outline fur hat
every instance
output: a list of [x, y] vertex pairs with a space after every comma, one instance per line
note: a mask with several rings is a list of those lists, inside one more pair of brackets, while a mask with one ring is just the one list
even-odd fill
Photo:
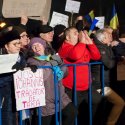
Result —
[[40, 38], [39, 37], [35, 37], [33, 38], [32, 38], [28, 46], [29, 46], [31, 49], [34, 43], [39, 43], [43, 45], [45, 49], [46, 45], [46, 42]]
[[16, 31], [18, 30], [16, 30], [11, 26], [12, 27], [8, 27], [4, 29], [0, 32], [0, 47], [2, 47], [6, 44], [14, 40], [19, 39], [20, 39], [20, 34]]
[[63, 33], [66, 28], [64, 25], [60, 24], [58, 26], [57, 24], [54, 28], [54, 35], [58, 36], [62, 33]]
[[53, 28], [51, 26], [47, 25], [41, 25], [39, 29], [39, 34], [42, 33], [47, 33], [53, 31]]
[[26, 28], [23, 28], [25, 27], [21, 25], [19, 26], [15, 26], [13, 27], [15, 31], [16, 30], [19, 34], [23, 34], [21, 33], [26, 32]]

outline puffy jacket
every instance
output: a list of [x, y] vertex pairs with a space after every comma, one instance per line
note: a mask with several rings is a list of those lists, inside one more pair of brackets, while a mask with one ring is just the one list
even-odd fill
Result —
[[[43, 74], [45, 90], [45, 95], [46, 105], [44, 106], [42, 106], [42, 116], [46, 116], [51, 115], [55, 113], [55, 103], [54, 88], [54, 83], [53, 76], [53, 72], [52, 70], [48, 68], [49, 69], [43, 69]], [[62, 104], [62, 108], [63, 108], [68, 105], [70, 101], [71, 103], [71, 101], [65, 92], [64, 88], [62, 84], [61, 79], [58, 84], [59, 89], [61, 94]], [[34, 58], [30, 58], [27, 60], [27, 64], [28, 63], [32, 65], [41, 66], [51, 66], [51, 64], [49, 62], [45, 61], [38, 60]], [[63, 72], [65, 70], [64, 68]]]
[[[58, 52], [61, 57], [62, 58], [64, 59], [64, 63], [69, 64], [74, 64], [85, 63], [89, 63], [91, 59], [94, 60], [99, 60], [100, 58], [100, 54], [95, 44], [94, 43], [90, 45], [87, 45], [83, 43], [80, 43], [80, 42], [74, 46], [70, 44], [65, 41], [64, 41], [63, 45], [61, 47]], [[83, 65], [85, 66], [77, 66], [76, 71], [76, 87], [77, 91], [83, 91], [88, 89], [89, 82], [88, 77], [89, 79], [89, 72], [88, 65]], [[68, 88], [71, 89], [73, 88], [73, 67], [69, 66], [71, 67], [68, 67], [69, 71], [69, 73], [67, 77], [63, 80], [63, 85]]]

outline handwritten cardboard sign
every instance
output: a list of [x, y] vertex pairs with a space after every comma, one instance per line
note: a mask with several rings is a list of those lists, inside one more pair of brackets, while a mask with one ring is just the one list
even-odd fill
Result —
[[50, 26], [54, 27], [59, 24], [61, 24], [67, 27], [68, 27], [68, 21], [69, 17], [68, 16], [57, 12], [53, 12], [52, 17], [50, 24]]
[[7, 18], [20, 17], [23, 15], [30, 16], [41, 16], [46, 18], [47, 19], [48, 19], [50, 12], [51, 4], [51, 0], [3, 0], [3, 4], [2, 11], [3, 16]]
[[15, 89], [16, 105], [17, 111], [25, 109], [36, 108], [34, 107], [44, 106], [45, 104], [45, 91], [43, 79], [43, 69], [38, 69], [37, 72], [33, 73], [30, 69], [27, 69], [23, 71], [19, 71], [14, 74], [14, 85]]
[[17, 61], [19, 56], [18, 52], [17, 54], [8, 54], [0, 55], [0, 74], [11, 72], [17, 71], [15, 70], [17, 69], [12, 69], [12, 67]]
[[96, 24], [97, 27], [101, 29], [104, 28], [105, 17], [101, 16], [103, 17], [96, 17], [94, 18], [98, 20], [98, 22]]
[[73, 13], [79, 13], [79, 9], [80, 9], [81, 2], [76, 1], [72, 0], [67, 0], [66, 2], [65, 11], [67, 11]]

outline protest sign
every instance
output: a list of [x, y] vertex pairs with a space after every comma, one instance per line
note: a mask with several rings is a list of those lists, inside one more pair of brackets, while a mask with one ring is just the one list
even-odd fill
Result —
[[94, 18], [98, 20], [98, 21], [96, 25], [96, 27], [100, 28], [100, 29], [104, 28], [105, 17], [101, 16], [103, 17], [96, 17]]
[[72, 0], [67, 0], [66, 2], [65, 11], [73, 13], [79, 13], [79, 9], [80, 9], [81, 2], [76, 1]]
[[52, 18], [50, 24], [50, 26], [54, 27], [58, 24], [61, 24], [67, 27], [68, 27], [68, 21], [69, 17], [66, 15], [60, 13], [54, 12], [53, 11]]
[[27, 109], [43, 106], [45, 105], [45, 91], [43, 79], [43, 69], [39, 69], [34, 73], [29, 69], [27, 69], [23, 71], [19, 71], [14, 74], [14, 83], [15, 91], [16, 103], [16, 107], [17, 111], [25, 109]]
[[51, 5], [51, 0], [19, 0], [21, 1], [17, 0], [3, 0], [3, 4], [2, 11], [3, 16], [7, 18], [20, 17], [23, 15], [28, 16], [32, 16], [37, 18], [37, 16], [41, 16], [46, 18], [44, 19], [48, 19], [49, 17]]
[[12, 69], [12, 66], [17, 62], [19, 54], [18, 53], [16, 54], [8, 54], [0, 55], [0, 74], [12, 72], [16, 71], [16, 69]]

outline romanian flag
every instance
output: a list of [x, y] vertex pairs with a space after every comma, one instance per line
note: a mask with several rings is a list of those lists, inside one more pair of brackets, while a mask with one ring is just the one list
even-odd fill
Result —
[[112, 29], [117, 29], [119, 25], [118, 17], [116, 12], [115, 5], [113, 5], [112, 13], [112, 17], [110, 21], [110, 27], [114, 28]]
[[92, 23], [95, 16], [94, 15], [94, 11], [92, 10], [88, 13], [90, 14], [85, 15], [85, 19], [91, 24]]

